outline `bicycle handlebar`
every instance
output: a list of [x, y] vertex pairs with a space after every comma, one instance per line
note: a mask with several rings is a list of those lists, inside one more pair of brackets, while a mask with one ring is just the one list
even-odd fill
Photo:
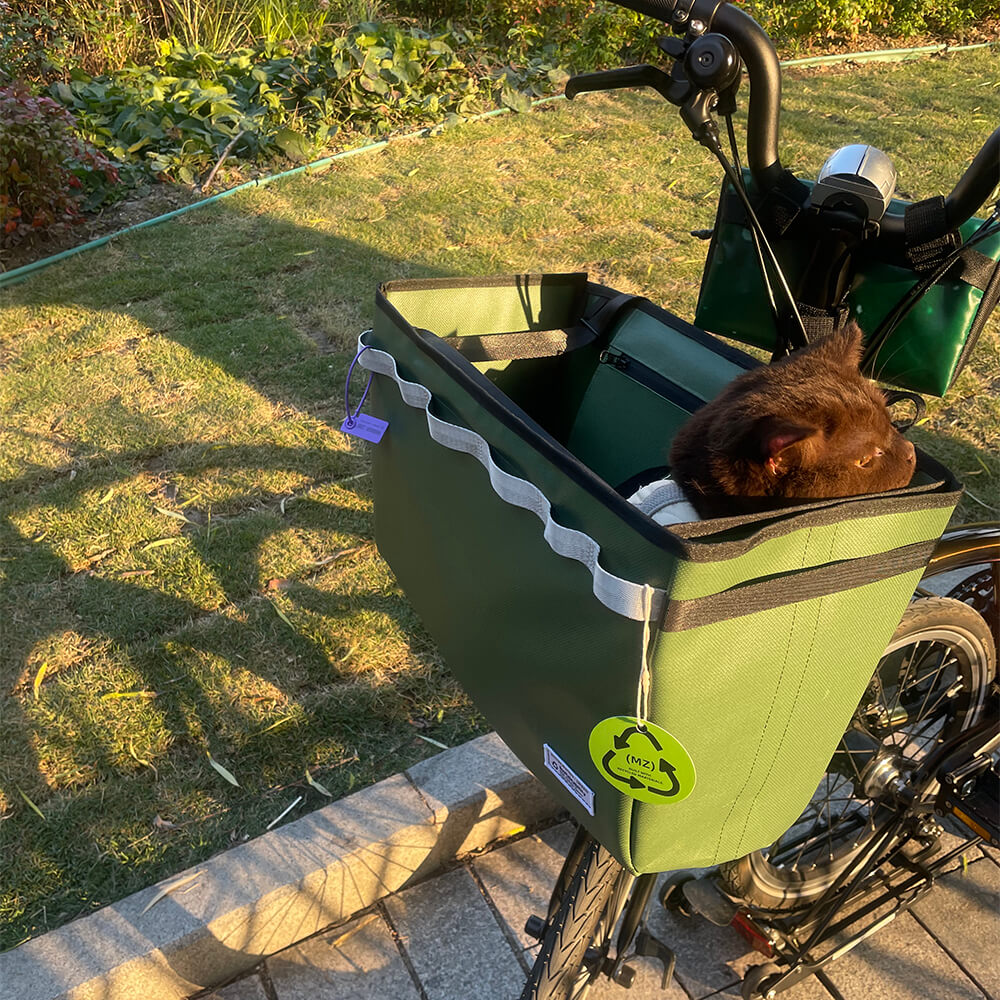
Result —
[[[778, 136], [781, 90], [780, 65], [771, 39], [752, 17], [725, 0], [613, 0], [616, 4], [657, 19], [669, 25], [684, 26], [694, 20], [701, 20], [706, 28], [727, 36], [737, 48], [747, 70], [750, 94], [747, 128], [747, 163], [758, 191], [767, 192], [774, 187], [783, 171], [778, 152]], [[955, 230], [978, 210], [1000, 182], [1000, 127], [987, 140], [945, 200], [944, 215], [948, 231]], [[905, 236], [903, 216], [886, 214], [881, 221], [881, 232], [892, 241]]]
[[747, 129], [747, 162], [755, 183], [760, 190], [770, 190], [783, 170], [778, 153], [778, 132], [781, 90], [780, 65], [772, 41], [752, 17], [724, 0], [612, 0], [617, 4], [670, 24], [687, 23], [691, 20], [701, 20], [707, 28], [727, 36], [736, 46], [746, 67], [750, 83], [750, 94]]

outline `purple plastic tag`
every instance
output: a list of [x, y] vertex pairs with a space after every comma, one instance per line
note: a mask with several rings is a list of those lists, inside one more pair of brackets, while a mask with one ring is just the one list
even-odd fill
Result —
[[348, 434], [359, 437], [373, 443], [380, 442], [388, 426], [388, 422], [366, 414], [360, 414], [346, 417], [339, 429]]

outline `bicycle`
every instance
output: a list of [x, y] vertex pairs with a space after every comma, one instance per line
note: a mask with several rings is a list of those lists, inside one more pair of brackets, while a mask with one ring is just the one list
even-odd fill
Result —
[[[999, 744], [995, 637], [1000, 629], [1000, 523], [990, 522], [945, 531], [813, 799], [798, 820], [771, 846], [722, 865], [710, 876], [667, 879], [658, 902], [685, 914], [699, 912], [717, 924], [732, 924], [770, 961], [749, 971], [742, 987], [746, 1000], [774, 997], [852, 948], [930, 890], [936, 878], [964, 849], [984, 841], [997, 846], [997, 768], [990, 756]], [[647, 85], [676, 105], [694, 137], [720, 159], [731, 189], [743, 204], [778, 337], [775, 358], [842, 318], [844, 297], [853, 277], [853, 259], [865, 240], [902, 241], [908, 237], [900, 215], [880, 215], [873, 235], [870, 216], [857, 210], [859, 200], [885, 194], [883, 164], [838, 178], [834, 155], [824, 169], [833, 194], [813, 219], [813, 234], [826, 232], [826, 246], [794, 280], [787, 278], [751, 202], [739, 165], [731, 118], [743, 65], [748, 71], [751, 95], [747, 132], [748, 176], [759, 193], [787, 184], [777, 151], [780, 75], [774, 50], [763, 31], [742, 10], [702, 0], [619, 0], [622, 5], [665, 21], [677, 35], [660, 43], [674, 65], [669, 73], [650, 65], [583, 75], [567, 84], [567, 97], [590, 91]], [[650, 955], [663, 961], [665, 990], [674, 968], [673, 953], [644, 928], [642, 916], [652, 897], [657, 874], [632, 875], [581, 825], [554, 889], [546, 916], [530, 918], [526, 930], [542, 944], [521, 1000], [581, 1000], [602, 973], [626, 988], [633, 980], [632, 955]], [[929, 242], [955, 230], [983, 204], [1000, 180], [1000, 133], [996, 129], [939, 209], [925, 237]], [[943, 827], [935, 814], [959, 820], [968, 835], [966, 841], [931, 863]], [[883, 344], [917, 301], [915, 296], [890, 313], [876, 342]], [[733, 161], [726, 160], [713, 113], [726, 117]], [[960, 572], [941, 596], [931, 589], [937, 579]], [[947, 267], [922, 285], [922, 295]]]

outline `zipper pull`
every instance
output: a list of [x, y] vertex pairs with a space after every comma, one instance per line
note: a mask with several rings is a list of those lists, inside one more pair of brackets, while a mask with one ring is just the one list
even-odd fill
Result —
[[599, 356], [599, 362], [603, 364], [609, 364], [623, 372], [628, 369], [630, 359], [622, 352], [612, 349], [604, 349]]

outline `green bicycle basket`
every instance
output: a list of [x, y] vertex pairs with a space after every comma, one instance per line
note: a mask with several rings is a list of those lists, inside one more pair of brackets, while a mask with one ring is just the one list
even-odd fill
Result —
[[581, 274], [393, 282], [378, 289], [375, 326], [361, 337], [359, 364], [371, 371], [374, 409], [389, 425], [374, 453], [376, 542], [449, 666], [509, 746], [568, 809], [634, 873], [717, 864], [769, 844], [793, 822], [811, 798], [960, 494], [950, 473], [923, 454], [912, 486], [889, 493], [818, 502], [784, 511], [661, 527], [628, 503], [612, 486], [665, 461], [670, 438], [689, 413], [755, 361], [649, 303], [590, 282]]

